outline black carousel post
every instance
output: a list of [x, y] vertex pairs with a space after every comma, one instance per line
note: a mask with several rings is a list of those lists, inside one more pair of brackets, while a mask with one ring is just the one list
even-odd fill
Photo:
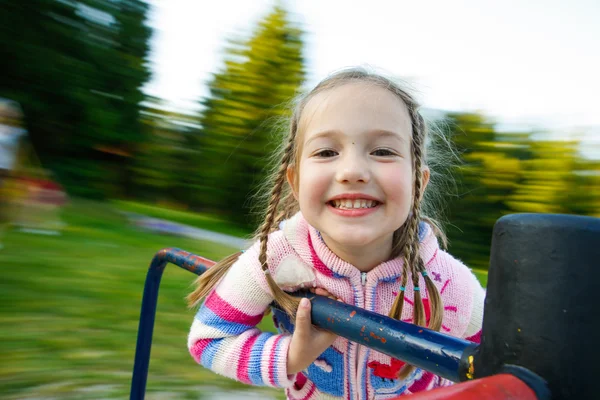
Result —
[[482, 343], [474, 355], [474, 377], [488, 376], [504, 372], [513, 373], [535, 389], [540, 389], [540, 383], [531, 373], [536, 374], [548, 383], [552, 399], [579, 399], [598, 398], [597, 378], [599, 371], [600, 351], [597, 344], [597, 308], [600, 303], [600, 219], [591, 217], [541, 214], [516, 214], [503, 217], [495, 224], [483, 325]]

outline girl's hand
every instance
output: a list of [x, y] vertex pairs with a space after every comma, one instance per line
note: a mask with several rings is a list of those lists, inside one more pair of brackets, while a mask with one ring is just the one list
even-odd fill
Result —
[[[319, 329], [312, 325], [310, 316], [311, 304], [308, 299], [303, 298], [297, 311], [296, 318], [295, 329], [288, 352], [287, 369], [288, 375], [293, 375], [303, 370], [316, 360], [318, 356], [331, 346], [337, 337], [337, 335], [328, 331]], [[333, 298], [330, 293], [323, 289], [318, 288], [310, 290], [315, 294]]]

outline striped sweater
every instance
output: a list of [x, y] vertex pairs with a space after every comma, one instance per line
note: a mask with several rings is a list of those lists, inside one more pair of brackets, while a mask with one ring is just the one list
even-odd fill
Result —
[[[251, 385], [263, 385], [285, 388], [288, 399], [384, 399], [447, 385], [451, 383], [419, 368], [404, 380], [396, 379], [396, 373], [404, 363], [400, 361], [340, 337], [305, 370], [295, 375], [288, 375], [286, 369], [288, 351], [294, 326], [286, 315], [274, 310], [273, 318], [279, 334], [263, 332], [256, 328], [273, 299], [258, 259], [259, 244], [255, 243], [232, 266], [226, 275], [207, 297], [195, 316], [188, 339], [189, 352], [197, 362], [217, 373]], [[285, 223], [283, 229], [270, 235], [268, 243], [268, 263], [271, 274], [284, 290], [293, 291], [308, 287], [322, 287], [346, 303], [387, 315], [397, 294], [403, 263], [400, 258], [384, 262], [367, 273], [363, 273], [331, 252], [315, 229], [299, 213]], [[444, 306], [442, 332], [477, 342], [480, 336], [485, 292], [469, 269], [441, 249], [430, 227], [422, 222], [419, 235], [421, 255], [425, 263], [427, 271], [440, 292]], [[402, 319], [411, 322], [413, 298], [412, 286], [407, 286]], [[426, 314], [430, 318], [426, 291], [424, 298]], [[425, 287], [422, 276], [420, 286]]]

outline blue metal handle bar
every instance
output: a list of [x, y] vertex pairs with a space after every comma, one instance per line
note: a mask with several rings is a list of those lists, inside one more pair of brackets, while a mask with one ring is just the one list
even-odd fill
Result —
[[398, 320], [373, 312], [321, 296], [314, 295], [309, 292], [302, 294], [311, 300], [311, 321], [314, 325], [332, 332], [347, 339], [418, 367], [455, 382], [467, 381], [470, 363], [468, 357], [473, 354], [477, 346], [475, 343], [444, 334], [416, 325]]
[[[469, 368], [472, 364], [472, 355], [477, 347], [474, 343], [453, 337], [418, 326], [404, 322], [308, 292], [297, 295], [311, 298], [311, 319], [313, 324], [355, 342], [390, 356], [404, 361], [455, 382], [468, 380]], [[152, 338], [160, 280], [167, 263], [170, 262], [199, 276], [216, 262], [179, 249], [169, 248], [158, 251], [150, 265], [145, 284], [138, 333], [130, 399], [137, 400], [144, 398], [149, 363]]]

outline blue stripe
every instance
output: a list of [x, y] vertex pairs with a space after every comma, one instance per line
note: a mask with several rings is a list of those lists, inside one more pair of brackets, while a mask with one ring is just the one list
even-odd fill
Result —
[[418, 227], [418, 236], [419, 242], [423, 242], [429, 230], [428, 224], [424, 223], [426, 222], [420, 221]]
[[202, 306], [196, 314], [195, 319], [202, 324], [208, 326], [216, 328], [228, 335], [238, 335], [254, 327], [252, 326], [228, 321], [220, 317], [207, 307]]
[[248, 376], [250, 380], [253, 385], [265, 385], [264, 381], [261, 375], [261, 368], [262, 356], [265, 344], [267, 340], [271, 338], [274, 335], [270, 333], [263, 333], [259, 335], [252, 348], [251, 351], [248, 367]]
[[274, 381], [276, 385], [276, 386], [280, 387], [284, 384], [281, 382], [279, 382], [278, 377], [279, 377], [278, 364], [274, 361], [280, 359], [279, 355], [281, 351], [280, 347], [282, 346], [282, 342], [283, 338], [277, 342], [277, 346], [276, 346], [272, 362], [274, 363], [274, 371], [273, 373], [274, 377]]
[[[348, 396], [353, 396], [354, 392], [352, 381], [352, 377], [349, 371], [352, 371], [353, 367], [350, 362], [350, 353], [351, 353], [350, 349], [354, 343], [348, 340], [346, 360], [348, 366], [347, 370], [346, 379], [348, 379], [349, 385], [349, 391]], [[354, 298], [354, 305], [358, 304], [357, 303], [358, 297], [358, 292], [357, 288], [353, 285], [351, 285], [353, 290]], [[363, 303], [364, 301], [366, 305], [366, 299], [363, 298]], [[359, 344], [355, 344], [358, 349]], [[358, 351], [357, 352], [357, 358], [358, 356]], [[357, 383], [360, 385], [360, 382]]]
[[215, 355], [219, 348], [223, 339], [215, 339], [206, 346], [202, 354], [201, 359], [201, 363], [204, 367], [208, 369], [212, 369], [212, 365], [214, 360]]
[[[352, 397], [354, 392], [352, 382], [352, 378], [350, 372], [351, 370], [352, 372], [352, 367], [350, 361], [350, 355], [351, 353], [350, 348], [353, 344], [352, 342], [348, 341], [348, 349], [346, 357], [346, 361], [348, 366], [347, 370], [346, 379], [348, 379], [349, 385], [349, 389], [348, 398]], [[356, 346], [358, 347], [357, 343]]]
[[[369, 374], [368, 362], [370, 354], [371, 349], [367, 348], [365, 357], [363, 365], [361, 367], [361, 377], [360, 381], [365, 382], [364, 387], [364, 398], [367, 399], [367, 384], [366, 382], [368, 378]], [[372, 301], [372, 309], [368, 311], [376, 312], [377, 301], [376, 297], [377, 285], [372, 287], [370, 296]], [[373, 390], [375, 394], [376, 392], [371, 378], [371, 386]], [[366, 298], [365, 301], [366, 304]]]

